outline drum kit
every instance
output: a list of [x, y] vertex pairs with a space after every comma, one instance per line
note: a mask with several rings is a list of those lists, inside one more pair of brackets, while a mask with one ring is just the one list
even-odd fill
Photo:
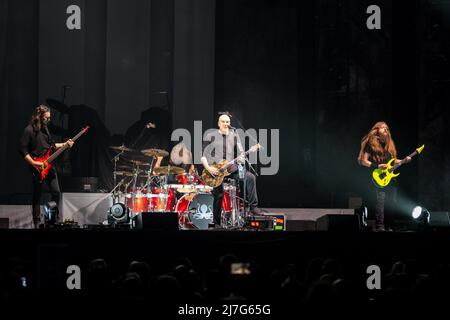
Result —
[[[117, 153], [113, 160], [113, 175], [114, 187], [111, 193], [113, 200], [113, 205], [110, 210], [111, 216], [126, 213], [131, 218], [126, 221], [131, 221], [133, 217], [144, 212], [177, 212], [180, 230], [196, 229], [208, 229], [209, 225], [213, 223], [213, 199], [212, 192], [213, 188], [205, 184], [195, 170], [188, 172], [180, 166], [167, 165], [155, 167], [156, 159], [170, 156], [167, 151], [159, 149], [145, 149], [139, 151], [123, 146], [109, 146]], [[243, 200], [238, 196], [238, 187], [233, 183], [224, 183], [224, 196], [222, 204], [222, 219], [221, 224], [223, 228], [234, 228], [243, 226], [244, 220]], [[173, 151], [169, 163], [190, 164], [173, 159]]]

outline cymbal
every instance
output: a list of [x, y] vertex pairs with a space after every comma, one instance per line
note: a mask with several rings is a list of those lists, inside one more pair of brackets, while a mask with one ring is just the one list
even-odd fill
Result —
[[129, 176], [133, 175], [133, 173], [129, 171], [116, 171], [114, 172], [116, 175], [123, 176]]
[[59, 101], [54, 99], [48, 98], [46, 101], [50, 107], [62, 113], [68, 113], [69, 109], [69, 107], [63, 103]]
[[[133, 172], [129, 171], [116, 171], [115, 174], [121, 176], [131, 177], [135, 174]], [[142, 173], [140, 173], [136, 176], [141, 177], [146, 177], [146, 174]]]
[[177, 174], [181, 174], [185, 172], [186, 171], [182, 168], [174, 166], [161, 166], [163, 167], [154, 168], [153, 171], [158, 175]]
[[128, 161], [135, 165], [144, 166], [149, 166], [152, 164], [150, 163], [145, 161], [139, 160], [126, 160]]
[[110, 146], [108, 147], [116, 151], [121, 152], [130, 152], [134, 151], [134, 150], [124, 146], [125, 145], [120, 145], [122, 146]]
[[154, 157], [165, 157], [169, 155], [170, 154], [166, 151], [161, 149], [156, 149], [152, 148], [154, 149], [145, 149], [141, 150], [141, 153], [147, 156]]
[[131, 166], [127, 164], [121, 164], [117, 165], [118, 172], [119, 171], [127, 171], [132, 170], [132, 166]]

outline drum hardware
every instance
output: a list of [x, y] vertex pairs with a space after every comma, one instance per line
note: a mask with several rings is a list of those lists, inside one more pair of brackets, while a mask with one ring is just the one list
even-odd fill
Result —
[[229, 181], [223, 184], [224, 195], [222, 205], [221, 226], [226, 229], [238, 229], [242, 228], [245, 224], [246, 217], [245, 216], [245, 204], [247, 201], [239, 196], [238, 185], [236, 185], [236, 181], [233, 179], [229, 179]]
[[129, 152], [134, 151], [131, 149], [124, 146], [126, 145], [122, 144], [121, 146], [110, 146], [109, 148], [113, 149], [114, 151], [118, 151], [119, 153], [110, 160], [114, 162], [113, 177], [113, 185], [116, 185], [117, 179], [116, 175], [117, 169], [117, 163], [119, 160], [121, 155], [125, 153], [123, 152]]

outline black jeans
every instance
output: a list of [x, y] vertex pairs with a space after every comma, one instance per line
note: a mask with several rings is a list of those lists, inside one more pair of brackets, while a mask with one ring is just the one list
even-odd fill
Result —
[[55, 202], [59, 205], [60, 194], [60, 190], [57, 176], [56, 172], [54, 168], [52, 168], [49, 173], [47, 177], [43, 182], [39, 182], [38, 179], [33, 176], [32, 177], [33, 192], [32, 193], [32, 211], [33, 221], [36, 228], [41, 220], [41, 216], [40, 205], [42, 193], [43, 184], [46, 184], [51, 193], [51, 200]]
[[376, 228], [385, 227], [385, 209], [388, 203], [393, 211], [396, 203], [396, 199], [397, 189], [395, 186], [388, 186], [382, 189], [375, 187], [375, 197], [376, 195], [375, 202], [375, 224]]
[[[258, 206], [258, 201], [256, 185], [256, 179], [255, 175], [250, 172], [246, 171], [246, 173], [244, 177], [246, 185], [246, 196], [250, 210]], [[213, 210], [214, 222], [216, 225], [220, 225], [221, 219], [222, 208], [223, 194], [224, 196], [223, 184], [218, 187], [214, 188], [212, 193], [214, 197], [214, 205]], [[227, 177], [235, 180], [239, 182], [238, 170]], [[240, 195], [242, 197], [243, 195], [243, 191]]]

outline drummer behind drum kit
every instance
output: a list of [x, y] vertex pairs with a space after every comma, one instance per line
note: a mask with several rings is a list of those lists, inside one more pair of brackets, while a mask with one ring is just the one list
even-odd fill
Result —
[[[129, 148], [122, 145], [109, 147], [118, 153], [112, 160], [114, 164], [113, 173], [114, 187], [111, 193], [113, 200], [113, 204], [109, 210], [107, 223], [111, 225], [124, 224], [130, 224], [134, 217], [144, 212], [176, 212], [178, 215], [179, 229], [208, 229], [209, 225], [213, 223], [213, 204], [212, 187], [206, 185], [196, 171], [190, 173], [177, 166], [168, 166], [154, 167], [154, 163], [157, 158], [170, 156], [167, 151], [159, 149], [146, 149], [138, 151]], [[243, 226], [243, 200], [238, 197], [237, 187], [233, 184], [224, 183], [224, 190], [222, 224], [222, 228], [234, 228]], [[174, 157], [173, 151], [171, 157], [171, 163], [188, 164], [185, 156], [182, 161]]]

